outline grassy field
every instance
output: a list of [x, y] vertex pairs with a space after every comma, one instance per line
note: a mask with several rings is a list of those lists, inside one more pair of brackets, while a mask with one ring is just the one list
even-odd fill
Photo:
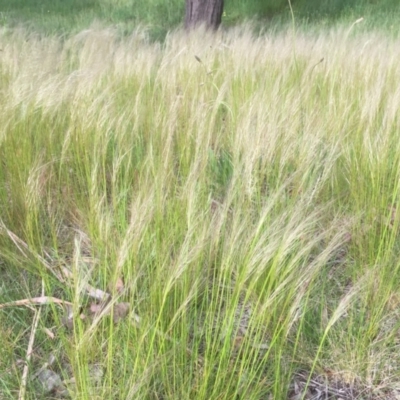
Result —
[[[119, 34], [128, 35], [139, 26], [145, 28], [151, 40], [163, 41], [168, 32], [181, 27], [185, 15], [184, 0], [149, 0], [145, 1], [135, 0], [0, 0], [0, 26], [9, 28], [22, 27], [47, 35], [68, 35], [72, 32], [77, 33], [96, 24], [97, 28], [107, 28], [112, 26], [118, 30]], [[350, 25], [354, 20], [363, 17], [365, 23], [357, 30], [366, 32], [375, 31], [384, 31], [386, 35], [399, 37], [400, 3], [396, 0], [290, 0], [298, 27], [306, 31], [336, 26]], [[248, 20], [252, 20], [255, 31], [285, 31], [291, 23], [292, 17], [288, 0], [226, 0], [224, 10], [222, 27], [230, 27]]]
[[397, 399], [400, 393], [399, 318], [400, 293], [399, 232], [400, 159], [399, 118], [400, 45], [393, 37], [381, 32], [368, 32], [356, 22], [313, 31], [288, 29], [265, 36], [255, 35], [250, 24], [222, 31], [216, 34], [171, 32], [162, 43], [151, 41], [142, 29], [121, 36], [119, 28], [93, 28], [62, 36], [37, 34], [30, 28], [5, 26], [0, 33], [0, 345], [0, 399], [49, 399], [69, 396], [74, 399], [302, 399], [321, 398]]

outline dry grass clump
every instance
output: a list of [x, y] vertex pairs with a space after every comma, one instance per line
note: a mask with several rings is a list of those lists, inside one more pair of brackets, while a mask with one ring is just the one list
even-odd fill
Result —
[[[122, 39], [112, 30], [91, 29], [67, 38], [33, 36], [21, 30], [1, 33], [0, 186], [0, 269], [9, 283], [22, 274], [27, 283], [15, 291], [9, 284], [0, 289], [0, 303], [39, 296], [41, 278], [45, 284], [45, 295], [71, 303], [69, 330], [62, 326], [63, 315], [59, 308], [44, 303], [36, 335], [38, 343], [31, 360], [33, 372], [53, 353], [56, 360], [51, 366], [61, 377], [74, 398], [265, 399], [301, 398], [324, 382], [332, 389], [319, 392], [334, 397], [341, 383], [349, 393], [396, 394], [400, 363], [396, 350], [398, 341], [398, 263], [399, 119], [399, 45], [380, 36], [362, 35], [352, 38], [348, 28], [312, 36], [287, 32], [272, 37], [252, 35], [249, 28], [242, 27], [221, 34], [171, 32], [163, 45], [150, 43], [140, 31]], [[0, 339], [13, 332], [15, 352], [0, 361], [1, 370], [18, 369], [19, 350], [28, 339], [29, 314], [13, 307], [1, 310]], [[0, 376], [0, 391], [11, 398], [18, 374]], [[32, 399], [44, 389], [32, 378], [26, 385]], [[90, 365], [103, 366], [100, 382], [93, 384]], [[129, 313], [115, 318], [120, 304], [129, 305]], [[100, 303], [103, 294], [109, 303]]]

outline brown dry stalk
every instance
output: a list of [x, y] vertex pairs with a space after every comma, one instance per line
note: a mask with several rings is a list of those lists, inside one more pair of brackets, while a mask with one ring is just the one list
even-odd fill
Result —
[[13, 306], [19, 306], [40, 305], [51, 304], [53, 303], [63, 305], [73, 305], [73, 303], [59, 299], [54, 297], [46, 296], [41, 296], [36, 298], [24, 299], [15, 301], [2, 304], [0, 304], [0, 309]]
[[[34, 317], [30, 336], [26, 355], [26, 359], [21, 380], [21, 385], [20, 387], [18, 400], [24, 400], [25, 398], [27, 381], [29, 370], [29, 364], [32, 352], [33, 346], [38, 325], [39, 320], [40, 318], [41, 310], [39, 307], [39, 310], [35, 310], [35, 314]], [[47, 298], [44, 295], [44, 282], [42, 278], [42, 296], [38, 298]]]

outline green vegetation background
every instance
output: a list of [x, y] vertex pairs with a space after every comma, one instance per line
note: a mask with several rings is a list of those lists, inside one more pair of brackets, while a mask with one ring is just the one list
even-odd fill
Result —
[[[152, 39], [163, 39], [168, 31], [181, 25], [184, 13], [185, 0], [149, 0], [145, 2], [139, 0], [0, 0], [0, 25], [5, 26], [14, 26], [22, 23], [42, 32], [51, 33], [63, 33], [80, 30], [88, 27], [95, 21], [101, 25], [116, 25], [124, 32], [129, 32], [139, 24], [148, 27]], [[292, 0], [292, 7], [299, 25], [316, 25], [340, 22], [365, 17], [364, 29], [383, 29], [392, 31], [397, 35], [399, 30], [397, 22], [400, 16], [400, 2], [396, 0]], [[281, 26], [289, 22], [291, 17], [289, 4], [288, 0], [226, 0], [223, 22], [226, 27], [247, 19], [258, 20], [260, 28], [265, 28]]]

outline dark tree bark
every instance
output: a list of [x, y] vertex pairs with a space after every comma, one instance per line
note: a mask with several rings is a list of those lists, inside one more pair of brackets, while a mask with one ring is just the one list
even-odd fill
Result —
[[205, 24], [207, 28], [217, 30], [220, 25], [223, 11], [223, 0], [186, 0], [186, 8], [185, 25], [186, 29], [190, 29], [200, 24]]

